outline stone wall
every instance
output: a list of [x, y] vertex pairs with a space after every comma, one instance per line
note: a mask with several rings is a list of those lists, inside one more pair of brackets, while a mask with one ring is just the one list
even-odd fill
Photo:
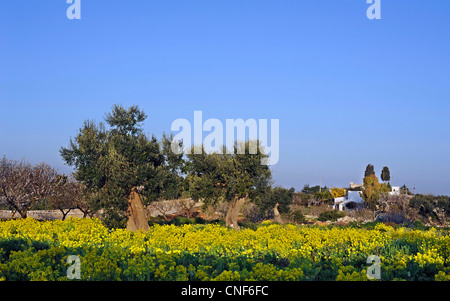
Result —
[[[60, 210], [30, 210], [32, 211], [28, 211], [28, 217], [29, 217], [40, 220], [51, 220], [62, 219], [63, 215]], [[15, 219], [20, 218], [20, 214], [16, 212], [13, 216], [13, 211], [9, 210], [0, 210], [0, 219], [9, 219], [13, 218]], [[83, 212], [78, 209], [72, 209], [66, 216], [66, 218], [70, 217], [81, 218], [83, 217]]]

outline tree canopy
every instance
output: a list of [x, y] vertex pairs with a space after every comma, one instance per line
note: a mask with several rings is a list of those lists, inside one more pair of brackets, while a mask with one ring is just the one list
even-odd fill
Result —
[[375, 175], [374, 166], [372, 164], [368, 164], [366, 167], [365, 171], [364, 178], [369, 177], [372, 175]]
[[[259, 146], [256, 154], [249, 154], [249, 141], [242, 143], [235, 143], [234, 151], [231, 155], [225, 151], [212, 153], [208, 153], [203, 149], [202, 154], [195, 154], [192, 152], [188, 154], [188, 174], [186, 178], [189, 184], [189, 190], [192, 198], [196, 200], [201, 200], [206, 204], [210, 204], [214, 205], [221, 201], [229, 203], [228, 213], [226, 219], [226, 224], [237, 228], [237, 216], [244, 202], [248, 199], [254, 201], [263, 198], [265, 193], [271, 188], [272, 181], [271, 172], [268, 166], [261, 164], [261, 159], [266, 157]], [[246, 149], [242, 151], [241, 147]]]
[[70, 139], [69, 147], [61, 147], [60, 153], [64, 161], [69, 165], [75, 167], [74, 177], [79, 181], [83, 182], [87, 189], [97, 197], [91, 198], [91, 204], [94, 210], [104, 209], [103, 218], [109, 227], [124, 227], [127, 219], [126, 213], [131, 190], [135, 187], [141, 188], [140, 193], [146, 203], [150, 202], [166, 194], [173, 196], [177, 195], [181, 178], [174, 171], [179, 158], [166, 147], [171, 137], [163, 137], [163, 143], [159, 143], [154, 134], [150, 137], [145, 134], [142, 127], [147, 115], [136, 105], [126, 108], [120, 105], [114, 105], [111, 112], [105, 115], [105, 120], [109, 128], [108, 130], [103, 122], [97, 123], [92, 120], [86, 120], [74, 139]]
[[366, 202], [366, 206], [371, 209], [376, 209], [377, 203], [380, 198], [385, 194], [387, 194], [390, 190], [387, 185], [388, 184], [383, 183], [379, 183], [379, 181], [375, 174], [371, 174], [363, 179], [363, 183], [364, 189], [362, 195], [363, 198]]
[[388, 167], [386, 166], [384, 167], [383, 167], [381, 175], [381, 180], [385, 182], [389, 182], [391, 178], [390, 173], [390, 171]]

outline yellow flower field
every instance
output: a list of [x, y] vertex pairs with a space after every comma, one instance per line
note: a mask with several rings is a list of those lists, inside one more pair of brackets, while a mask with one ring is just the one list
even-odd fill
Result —
[[65, 261], [69, 255], [79, 256], [81, 263], [81, 280], [368, 280], [366, 272], [369, 267], [366, 260], [370, 254], [380, 257], [381, 280], [449, 280], [450, 237], [447, 232], [440, 230], [421, 231], [402, 228], [395, 229], [378, 223], [372, 230], [344, 227], [327, 228], [272, 224], [262, 225], [255, 230], [247, 229], [236, 231], [215, 224], [203, 225], [163, 226], [155, 225], [147, 232], [132, 232], [122, 229], [109, 230], [97, 219], [74, 219], [40, 222], [29, 218], [25, 219], [0, 222], [0, 279], [5, 280], [67, 280], [66, 270], [70, 264]]

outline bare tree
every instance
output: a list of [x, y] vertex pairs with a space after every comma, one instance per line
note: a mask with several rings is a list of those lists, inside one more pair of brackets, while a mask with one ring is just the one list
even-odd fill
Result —
[[95, 213], [95, 211], [91, 208], [89, 200], [94, 197], [93, 195], [88, 192], [87, 188], [83, 185], [82, 184], [83, 197], [77, 201], [76, 208], [80, 210], [83, 214], [83, 218], [85, 218], [88, 216], [92, 217]]
[[28, 210], [39, 201], [51, 197], [57, 193], [55, 188], [60, 180], [57, 176], [57, 171], [46, 164], [42, 163], [32, 166], [29, 162], [8, 160], [4, 157], [0, 162], [0, 198], [3, 204], [7, 205], [12, 210], [18, 212], [22, 218], [26, 218]]
[[183, 198], [185, 199], [180, 199], [176, 201], [178, 205], [178, 206], [182, 211], [184, 215], [186, 215], [187, 218], [191, 218], [191, 216], [195, 213], [195, 209], [197, 205], [197, 202], [194, 200], [190, 198]]
[[178, 206], [177, 202], [173, 201], [158, 201], [156, 202], [152, 202], [148, 207], [149, 210], [155, 210], [162, 214], [164, 219], [167, 221], [168, 219], [168, 215]]
[[25, 162], [9, 161], [4, 156], [0, 163], [0, 197], [3, 205], [9, 206], [13, 212], [17, 212], [27, 200], [28, 196], [25, 191], [24, 187], [27, 181], [26, 176], [29, 172], [30, 166], [24, 163]]
[[86, 200], [87, 196], [86, 190], [83, 184], [76, 181], [72, 176], [60, 175], [56, 178], [58, 179], [58, 183], [55, 187], [55, 193], [49, 199], [51, 204], [53, 208], [60, 210], [63, 216], [61, 220], [64, 220], [69, 212], [74, 209], [79, 208], [83, 208], [84, 217], [86, 217], [89, 207]]

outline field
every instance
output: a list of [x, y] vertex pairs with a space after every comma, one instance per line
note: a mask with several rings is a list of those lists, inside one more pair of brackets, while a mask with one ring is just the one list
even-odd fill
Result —
[[366, 262], [369, 255], [377, 255], [381, 260], [381, 280], [450, 280], [450, 237], [447, 231], [432, 229], [424, 231], [390, 227], [383, 224], [377, 224], [371, 230], [352, 227], [314, 227], [263, 223], [255, 230], [250, 229], [232, 230], [219, 225], [153, 225], [148, 232], [131, 232], [121, 229], [108, 230], [99, 220], [70, 218], [65, 221], [61, 220], [41, 222], [29, 218], [0, 222], [0, 280], [68, 280], [67, 271], [73, 264], [66, 259], [71, 255], [77, 255], [80, 260], [81, 280], [154, 280], [177, 281], [198, 280], [202, 281], [221, 280], [267, 280], [271, 281], [300, 280], [368, 280], [366, 272], [370, 265]]

